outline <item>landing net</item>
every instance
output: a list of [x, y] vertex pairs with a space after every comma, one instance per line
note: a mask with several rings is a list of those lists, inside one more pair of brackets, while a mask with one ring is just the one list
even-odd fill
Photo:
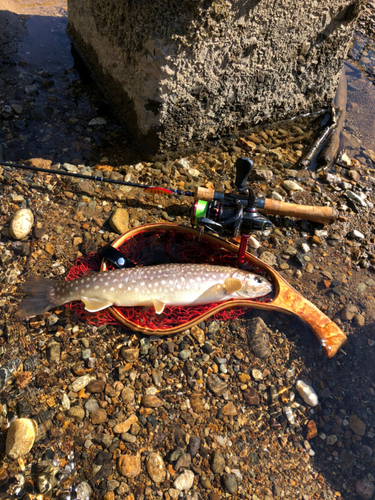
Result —
[[[219, 265], [236, 267], [236, 256], [224, 248], [206, 240], [199, 241], [195, 235], [178, 232], [178, 230], [162, 230], [158, 231], [146, 231], [137, 234], [127, 241], [118, 249], [137, 266], [146, 266], [171, 263], [189, 263]], [[126, 320], [141, 328], [152, 330], [166, 330], [193, 321], [199, 322], [199, 318], [205, 315], [219, 304], [215, 303], [191, 307], [181, 306], [166, 306], [162, 314], [156, 314], [153, 307], [148, 308], [140, 307], [116, 307], [117, 312]], [[83, 302], [73, 302], [68, 305], [81, 319], [98, 326], [105, 324], [123, 325], [107, 309], [94, 313], [90, 313], [84, 309]], [[96, 252], [83, 257], [78, 258], [68, 274], [67, 281], [81, 277], [90, 272], [99, 272], [101, 263], [101, 259]], [[227, 302], [228, 308], [215, 313], [210, 319], [225, 321], [237, 318], [247, 312], [250, 308], [231, 308], [231, 299]], [[240, 268], [267, 277], [266, 272], [247, 262]], [[263, 302], [270, 302], [273, 298], [272, 293], [252, 301]], [[108, 262], [108, 270], [114, 269], [113, 265]]]

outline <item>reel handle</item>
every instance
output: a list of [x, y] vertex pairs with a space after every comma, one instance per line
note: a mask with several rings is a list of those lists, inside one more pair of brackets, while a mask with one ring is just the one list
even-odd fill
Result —
[[329, 224], [335, 221], [338, 215], [338, 211], [334, 207], [318, 206], [307, 206], [284, 202], [266, 198], [263, 200], [258, 200], [257, 206], [258, 210], [270, 215], [274, 215], [289, 216], [321, 223], [325, 224]]
[[236, 172], [235, 186], [239, 189], [244, 189], [247, 183], [248, 177], [254, 165], [252, 160], [246, 157], [242, 157], [237, 159], [235, 164]]

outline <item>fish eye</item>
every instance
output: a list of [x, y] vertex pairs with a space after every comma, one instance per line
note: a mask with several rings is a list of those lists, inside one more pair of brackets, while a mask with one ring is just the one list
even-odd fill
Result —
[[259, 283], [262, 283], [263, 281], [264, 280], [260, 277], [259, 277], [255, 280]]

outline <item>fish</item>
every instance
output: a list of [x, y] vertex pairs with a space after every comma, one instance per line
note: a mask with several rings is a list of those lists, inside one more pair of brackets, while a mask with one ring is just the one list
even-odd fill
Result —
[[145, 306], [153, 306], [157, 315], [161, 314], [166, 306], [195, 306], [226, 301], [235, 298], [251, 299], [264, 296], [272, 291], [274, 285], [266, 278], [254, 273], [231, 267], [205, 264], [163, 264], [159, 265], [128, 268], [94, 273], [69, 281], [54, 281], [38, 275], [30, 276], [24, 286], [24, 296], [16, 316], [21, 320], [28, 319], [52, 309], [73, 301], [82, 300], [87, 311], [96, 312], [112, 306], [124, 307]]

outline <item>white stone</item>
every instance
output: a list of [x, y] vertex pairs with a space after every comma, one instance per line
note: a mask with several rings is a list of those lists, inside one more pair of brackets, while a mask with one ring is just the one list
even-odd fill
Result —
[[9, 229], [9, 233], [11, 237], [17, 240], [22, 239], [29, 235], [32, 229], [34, 222], [34, 218], [33, 213], [30, 209], [26, 208], [22, 209], [16, 211], [12, 218], [10, 222]]
[[296, 384], [296, 388], [300, 396], [301, 396], [305, 403], [313, 407], [319, 404], [318, 396], [317, 395], [313, 389], [313, 388], [303, 381], [302, 380], [298, 380]]
[[367, 205], [365, 201], [365, 195], [361, 193], [361, 195], [359, 195], [351, 191], [347, 191], [346, 193], [347, 197], [358, 203], [363, 207], [366, 207]]
[[71, 405], [70, 404], [70, 400], [66, 393], [63, 394], [63, 395], [61, 404], [64, 411], [68, 411], [69, 410]]
[[261, 245], [256, 239], [254, 236], [250, 236], [248, 242], [248, 246], [252, 247], [250, 248], [258, 249]]
[[85, 376], [77, 377], [73, 383], [69, 385], [69, 389], [73, 392], [78, 392], [87, 386], [90, 382], [90, 381], [95, 379], [95, 377], [91, 375], [83, 375]]
[[261, 371], [257, 369], [253, 369], [252, 371], [252, 375], [255, 381], [256, 380], [261, 380], [263, 379]]
[[183, 168], [188, 169], [190, 168], [190, 164], [188, 160], [185, 158], [180, 158], [176, 163], [176, 165]]
[[282, 182], [282, 186], [286, 188], [287, 190], [292, 191], [304, 191], [304, 190], [300, 185], [295, 182], [291, 180], [285, 180]]
[[200, 174], [199, 170], [192, 168], [188, 168], [188, 173], [193, 177], [199, 177], [200, 175]]
[[284, 197], [277, 192], [275, 191], [274, 190], [271, 194], [271, 198], [277, 201], [284, 201]]
[[310, 250], [309, 244], [308, 246], [306, 243], [302, 243], [301, 245], [301, 249], [302, 249], [304, 253], [308, 253]]
[[176, 478], [173, 484], [175, 488], [181, 491], [183, 490], [187, 491], [191, 489], [193, 485], [194, 479], [194, 474], [191, 470], [186, 470]]
[[352, 231], [351, 231], [350, 235], [352, 238], [356, 238], [363, 239], [365, 238], [364, 234], [359, 231], [355, 229]]
[[76, 494], [77, 500], [90, 500], [92, 493], [92, 489], [88, 483], [84, 481], [80, 483], [79, 483], [77, 487], [76, 488]]

